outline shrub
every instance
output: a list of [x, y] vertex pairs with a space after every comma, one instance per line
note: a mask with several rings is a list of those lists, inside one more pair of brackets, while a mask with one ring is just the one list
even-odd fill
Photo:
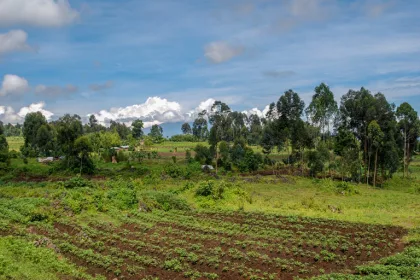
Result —
[[172, 164], [167, 164], [164, 166], [164, 170], [165, 174], [171, 177], [172, 178], [178, 178], [182, 176], [183, 176], [184, 172], [183, 172], [182, 168], [174, 163], [170, 163]]
[[92, 183], [82, 177], [78, 176], [74, 177], [72, 177], [72, 178], [62, 183], [63, 186], [68, 189], [78, 188], [87, 187], [92, 187]]
[[128, 161], [129, 157], [127, 153], [127, 152], [121, 150], [117, 152], [116, 158], [117, 162], [124, 162]]
[[359, 192], [355, 187], [355, 186], [346, 182], [341, 182], [336, 185], [336, 189], [337, 193], [346, 195], [359, 194]]
[[165, 211], [174, 210], [190, 210], [190, 207], [187, 202], [183, 199], [174, 194], [168, 192], [152, 191], [148, 191], [140, 194], [140, 200], [150, 208], [160, 209]]
[[110, 184], [115, 187], [108, 191], [107, 198], [111, 201], [112, 205], [116, 206], [119, 210], [127, 210], [132, 208], [137, 205], [138, 202], [137, 193], [132, 183], [122, 181], [122, 179]]
[[223, 194], [225, 189], [225, 183], [221, 182], [217, 184], [213, 181], [208, 181], [206, 182], [202, 182], [199, 186], [196, 191], [196, 196], [203, 196], [205, 197], [212, 196], [213, 199], [219, 199], [223, 198]]

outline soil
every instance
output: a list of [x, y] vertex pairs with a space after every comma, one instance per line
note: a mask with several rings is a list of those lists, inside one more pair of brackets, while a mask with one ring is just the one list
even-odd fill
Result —
[[[148, 221], [148, 216], [139, 219], [139, 223], [126, 223], [119, 227], [108, 224], [90, 224], [87, 230], [75, 224], [54, 223], [55, 232], [49, 232], [31, 227], [31, 231], [43, 236], [54, 242], [66, 241], [82, 249], [91, 249], [96, 253], [106, 256], [115, 256], [124, 260], [122, 267], [112, 266], [108, 270], [87, 261], [69, 252], [62, 254], [72, 262], [85, 268], [91, 275], [102, 274], [108, 279], [141, 279], [148, 276], [158, 277], [160, 279], [185, 279], [184, 273], [189, 269], [185, 267], [180, 271], [168, 270], [163, 267], [164, 261], [174, 258], [183, 259], [183, 263], [188, 265], [190, 270], [220, 275], [217, 279], [250, 279], [250, 271], [261, 276], [264, 272], [277, 275], [275, 279], [292, 279], [297, 276], [308, 277], [319, 275], [321, 270], [326, 273], [335, 272], [354, 272], [356, 266], [400, 252], [405, 248], [401, 240], [407, 232], [404, 228], [349, 223], [318, 219], [299, 218], [292, 220], [288, 217], [258, 214], [228, 213], [185, 213], [187, 220], [198, 220], [217, 224], [228, 223], [234, 228], [242, 227], [249, 230], [240, 231], [230, 230], [223, 231], [216, 228], [195, 227], [178, 220], [154, 222]], [[325, 236], [326, 240], [339, 240], [339, 246], [334, 249], [324, 245], [314, 246], [311, 242], [311, 236]], [[343, 262], [316, 260], [312, 257], [326, 249], [339, 257], [346, 257]], [[252, 227], [269, 229], [290, 234], [290, 239], [279, 236], [265, 236], [257, 232], [252, 234]], [[127, 255], [154, 257], [157, 263], [149, 265], [141, 265]], [[189, 253], [195, 253], [198, 257], [197, 262], [188, 262], [186, 256], [181, 257], [172, 250], [176, 248], [183, 249]], [[358, 254], [355, 247], [351, 246], [345, 251], [341, 250], [340, 244], [357, 244], [364, 249], [372, 245], [371, 255], [364, 250]], [[136, 274], [130, 274], [128, 268], [135, 265], [142, 266], [143, 270]], [[91, 245], [101, 241], [105, 245], [101, 251]], [[276, 265], [275, 258], [286, 260], [287, 265]], [[150, 229], [142, 226], [144, 222], [154, 224]], [[200, 251], [193, 251], [192, 245], [201, 247]], [[235, 257], [231, 252], [239, 252], [239, 257]], [[306, 264], [305, 271], [298, 264]], [[252, 256], [250, 252], [257, 254], [264, 257]], [[115, 275], [119, 268], [122, 275]], [[195, 279], [209, 279], [203, 276]], [[138, 242], [145, 245], [139, 247]], [[216, 259], [215, 265], [211, 263]], [[219, 252], [215, 253], [215, 247]]]

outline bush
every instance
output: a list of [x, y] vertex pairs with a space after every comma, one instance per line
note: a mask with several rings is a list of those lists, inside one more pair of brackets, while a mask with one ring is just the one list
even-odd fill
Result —
[[170, 141], [177, 142], [196, 142], [197, 140], [197, 139], [194, 135], [188, 134], [182, 134], [178, 135], [174, 135], [169, 138]]
[[136, 206], [137, 206], [138, 202], [137, 193], [132, 183], [123, 181], [119, 180], [110, 184], [114, 187], [107, 192], [107, 197], [114, 206], [121, 210], [126, 210], [131, 209]]
[[196, 152], [195, 156], [195, 160], [201, 163], [202, 164], [206, 164], [208, 165], [212, 163], [213, 156], [209, 148], [204, 146], [200, 144], [198, 144], [194, 149], [195, 153]]
[[336, 185], [336, 189], [337, 193], [345, 195], [359, 194], [359, 192], [355, 187], [355, 186], [346, 182], [341, 182]]
[[178, 178], [183, 176], [184, 174], [184, 173], [181, 167], [175, 164], [176, 163], [170, 163], [172, 164], [167, 164], [164, 166], [164, 170], [165, 174], [171, 177], [172, 178]]
[[183, 199], [172, 193], [167, 192], [153, 191], [148, 191], [140, 194], [140, 201], [148, 206], [148, 208], [155, 209], [160, 209], [165, 211], [174, 210], [190, 210], [190, 207], [187, 202]]
[[129, 157], [127, 152], [121, 150], [117, 152], [116, 158], [117, 162], [124, 162], [128, 161]]
[[213, 181], [209, 181], [205, 182], [202, 182], [199, 186], [196, 191], [196, 196], [203, 196], [205, 197], [212, 196], [213, 199], [222, 199], [225, 188], [226, 187], [224, 182], [221, 182], [217, 184]]
[[88, 187], [92, 187], [92, 183], [82, 177], [78, 176], [74, 177], [72, 177], [72, 178], [64, 182], [62, 182], [62, 186], [63, 186], [68, 189], [79, 188]]

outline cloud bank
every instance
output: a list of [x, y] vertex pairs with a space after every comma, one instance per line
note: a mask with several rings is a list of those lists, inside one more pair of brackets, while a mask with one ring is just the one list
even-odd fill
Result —
[[40, 112], [44, 115], [47, 120], [51, 120], [51, 118], [54, 114], [53, 113], [49, 111], [44, 109], [46, 103], [42, 102], [38, 102], [40, 103], [35, 103], [28, 105], [30, 106], [20, 108], [20, 110], [16, 113], [14, 109], [12, 107], [8, 106], [0, 106], [0, 120], [4, 122], [5, 123], [10, 123], [14, 124], [19, 123], [23, 123], [25, 116], [30, 113], [36, 112]]
[[0, 26], [25, 25], [30, 25], [48, 27], [57, 27], [72, 23], [79, 17], [79, 13], [71, 7], [67, 0], [0, 0]]

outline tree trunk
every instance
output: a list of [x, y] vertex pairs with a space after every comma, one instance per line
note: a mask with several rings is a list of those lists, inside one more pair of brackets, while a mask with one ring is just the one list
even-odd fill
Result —
[[376, 183], [377, 171], [377, 164], [378, 152], [378, 148], [376, 149], [375, 160], [374, 173], [374, 177], [373, 181], [374, 187], [376, 187]]

